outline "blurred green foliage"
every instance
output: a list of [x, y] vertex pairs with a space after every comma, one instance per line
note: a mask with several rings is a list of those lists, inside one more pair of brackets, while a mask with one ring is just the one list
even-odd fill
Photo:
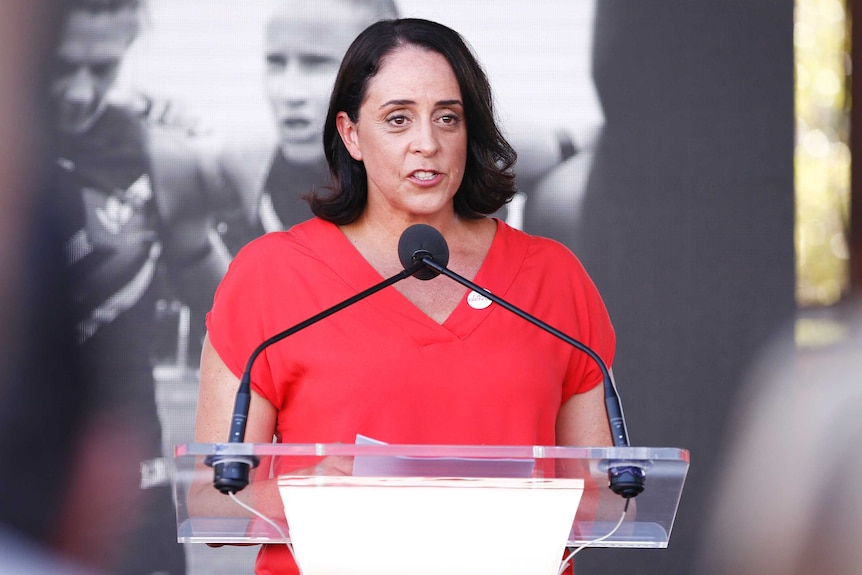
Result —
[[849, 129], [850, 22], [844, 0], [796, 0], [794, 37], [795, 51], [795, 76], [796, 136], [795, 167], [797, 302], [801, 307], [830, 305], [839, 301], [849, 287], [848, 245], [850, 168]]

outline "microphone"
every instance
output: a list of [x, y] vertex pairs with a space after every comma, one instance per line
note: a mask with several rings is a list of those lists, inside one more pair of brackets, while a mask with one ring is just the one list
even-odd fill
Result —
[[[336, 313], [397, 282], [412, 276], [422, 280], [430, 280], [440, 273], [430, 268], [422, 261], [411, 261], [401, 272], [307, 319], [268, 338], [254, 349], [247, 362], [241, 378], [235, 401], [229, 434], [228, 444], [243, 443], [251, 398], [251, 370], [256, 359], [266, 348]], [[205, 464], [214, 468], [214, 477], [213, 486], [223, 494], [236, 493], [248, 486], [250, 469], [257, 466], [259, 462], [257, 457], [241, 455], [215, 455], [206, 456]], [[433, 228], [434, 234], [410, 232], [414, 226], [405, 231], [399, 239], [398, 253], [407, 253], [443, 262], [444, 267], [449, 259], [448, 245], [442, 235]]]
[[[419, 262], [427, 266], [429, 278], [442, 274], [489, 299], [509, 311], [569, 344], [591, 357], [598, 366], [602, 374], [606, 406], [614, 447], [629, 447], [629, 439], [619, 396], [607, 365], [596, 352], [584, 344], [542, 321], [447, 268], [448, 258], [448, 248], [445, 240], [438, 230], [426, 224], [415, 224], [404, 231], [402, 238], [418, 238], [408, 243], [399, 244], [399, 258], [404, 268], [411, 267]], [[615, 493], [627, 499], [634, 497], [644, 490], [645, 476], [643, 468], [635, 465], [621, 465], [611, 464], [608, 471], [610, 489]], [[442, 251], [441, 244], [445, 247], [446, 260], [436, 261], [434, 249]], [[420, 242], [426, 248], [413, 248]]]

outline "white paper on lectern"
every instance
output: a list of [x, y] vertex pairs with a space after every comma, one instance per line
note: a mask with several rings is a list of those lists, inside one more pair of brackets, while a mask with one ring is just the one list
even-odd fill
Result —
[[583, 479], [494, 478], [455, 479], [281, 476], [278, 482], [293, 545], [303, 575], [533, 575], [556, 575], [583, 491]]
[[[353, 461], [352, 474], [356, 476], [387, 477], [503, 477], [532, 477], [535, 465], [535, 459], [518, 459], [446, 457], [373, 456], [367, 455], [356, 455]], [[356, 434], [356, 445], [386, 445], [386, 443], [360, 434]]]

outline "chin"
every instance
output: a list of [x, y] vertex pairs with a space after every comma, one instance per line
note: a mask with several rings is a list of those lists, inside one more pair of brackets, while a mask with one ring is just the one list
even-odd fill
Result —
[[316, 140], [313, 142], [303, 142], [299, 143], [294, 141], [288, 142], [282, 141], [279, 147], [285, 159], [294, 163], [301, 164], [312, 164], [324, 161], [324, 157], [322, 144]]
[[408, 207], [406, 211], [413, 219], [420, 220], [433, 220], [441, 217], [454, 216], [454, 207], [452, 203], [448, 203], [443, 205], [425, 206], [414, 206]]

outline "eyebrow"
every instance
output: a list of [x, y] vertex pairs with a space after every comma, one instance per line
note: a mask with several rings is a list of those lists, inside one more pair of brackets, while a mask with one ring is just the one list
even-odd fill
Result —
[[[416, 102], [412, 100], [402, 99], [395, 99], [386, 102], [382, 104], [379, 108], [381, 109], [390, 106], [401, 106], [406, 105], [415, 104]], [[456, 99], [449, 100], [440, 100], [435, 103], [436, 106], [463, 106], [463, 104], [460, 100]]]

